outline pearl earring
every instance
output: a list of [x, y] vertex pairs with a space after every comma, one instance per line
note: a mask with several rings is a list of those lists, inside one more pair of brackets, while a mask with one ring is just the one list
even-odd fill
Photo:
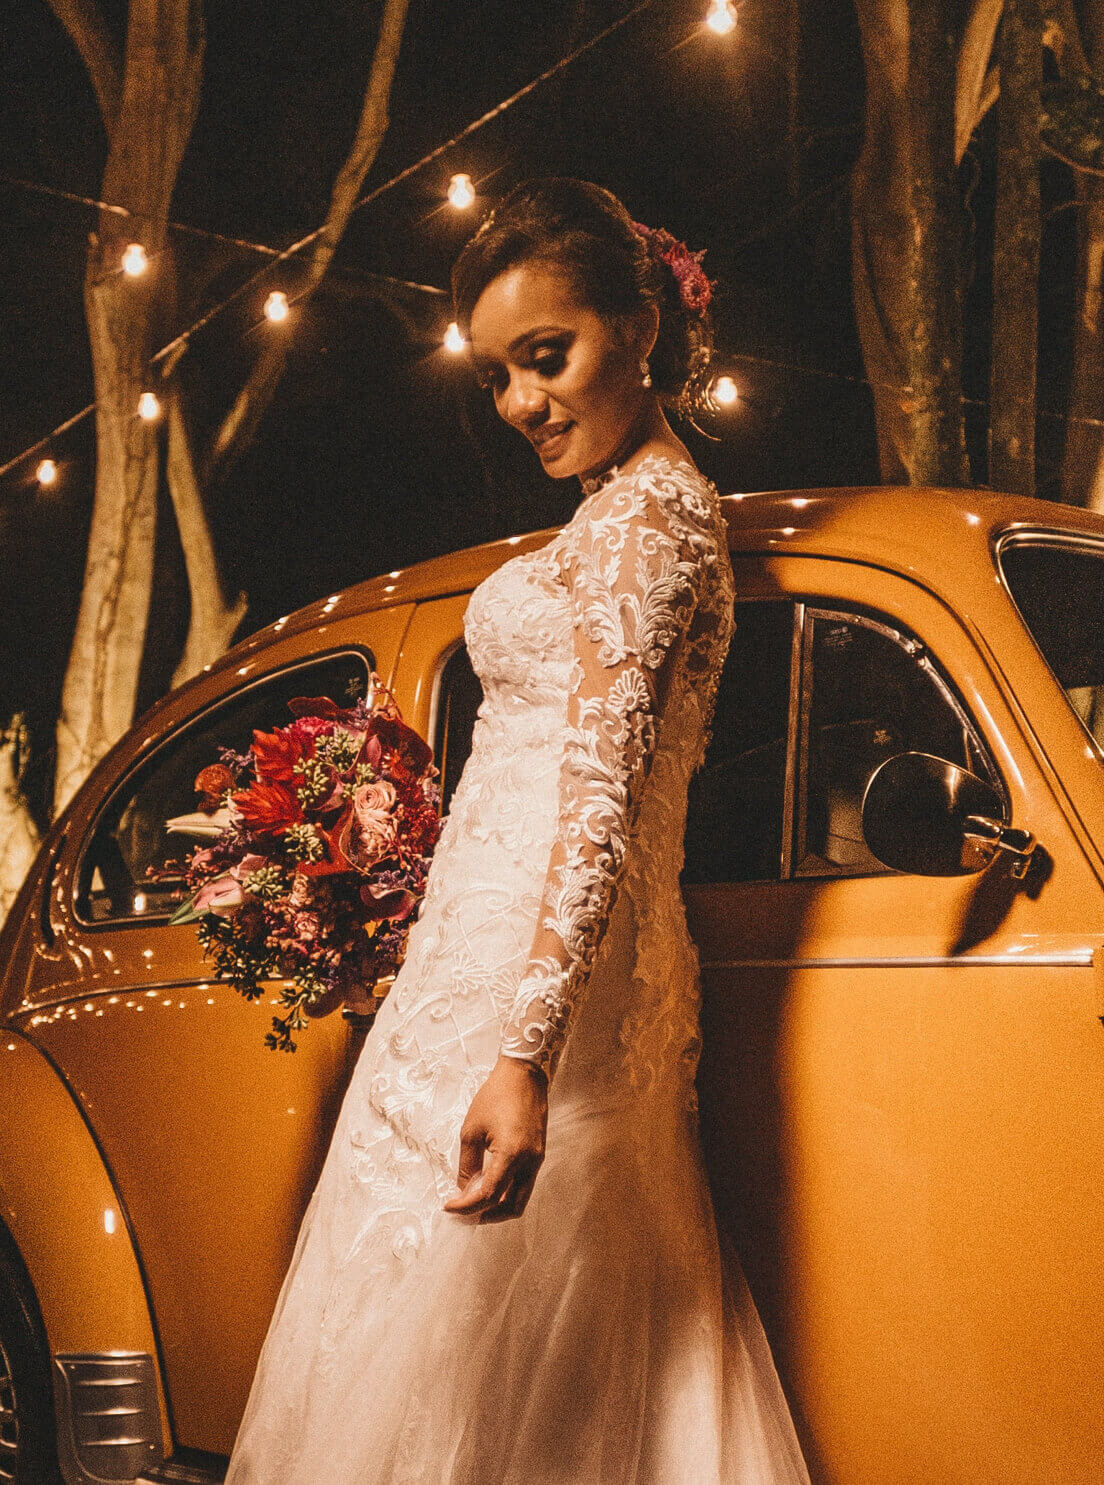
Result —
[[649, 389], [652, 385], [652, 377], [651, 379], [649, 364], [646, 358], [642, 357], [640, 361], [640, 368], [642, 380], [642, 386]]

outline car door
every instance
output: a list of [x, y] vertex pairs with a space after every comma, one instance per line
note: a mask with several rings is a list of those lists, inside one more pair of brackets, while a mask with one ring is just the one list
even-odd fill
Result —
[[[1094, 1381], [1104, 1361], [1099, 1253], [1104, 1236], [1099, 1167], [1104, 1124], [1104, 1044], [1093, 963], [1103, 921], [1100, 881], [1017, 709], [971, 637], [948, 609], [917, 584], [870, 567], [799, 557], [737, 560], [737, 628], [720, 695], [711, 749], [693, 786], [683, 884], [703, 966], [702, 1125], [719, 1220], [738, 1250], [773, 1346], [815, 1480], [837, 1485], [1098, 1480], [1103, 1413]], [[864, 784], [881, 761], [908, 749], [937, 754], [992, 782], [1002, 799], [1005, 822], [1035, 831], [1045, 854], [1022, 884], [998, 863], [981, 874], [934, 878], [887, 871], [867, 850], [860, 825]]]
[[146, 877], [196, 843], [165, 831], [166, 819], [195, 811], [194, 777], [224, 747], [246, 750], [255, 727], [267, 730], [291, 720], [286, 701], [295, 696], [328, 695], [345, 705], [366, 692], [373, 667], [388, 675], [410, 608], [347, 623], [342, 640], [298, 642], [282, 664], [278, 654], [261, 656], [157, 737], [90, 802], [80, 802], [43, 917], [50, 931], [39, 956], [23, 1024], [64, 1076], [83, 1110], [112, 1173], [138, 1254], [153, 1310], [175, 1444], [222, 1455], [231, 1450], [260, 1349], [362, 1037], [339, 1013], [311, 1023], [291, 1057], [264, 1048], [274, 1001], [246, 1002], [233, 988], [214, 980], [192, 924], [172, 926], [167, 919], [183, 894], [180, 880]]

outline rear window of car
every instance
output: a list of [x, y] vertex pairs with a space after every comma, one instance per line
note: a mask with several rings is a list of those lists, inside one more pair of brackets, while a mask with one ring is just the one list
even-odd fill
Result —
[[1010, 541], [1000, 551], [999, 561], [1003, 579], [1025, 623], [1078, 716], [1099, 743], [1104, 741], [1104, 544], [1048, 535]]

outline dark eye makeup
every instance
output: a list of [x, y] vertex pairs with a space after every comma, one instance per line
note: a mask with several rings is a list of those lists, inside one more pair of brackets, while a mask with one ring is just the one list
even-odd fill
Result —
[[[545, 342], [533, 347], [528, 365], [542, 376], [549, 377], [557, 375], [562, 371], [566, 360], [566, 345], [558, 342]], [[496, 391], [504, 381], [503, 367], [496, 366], [492, 368], [480, 370], [477, 375], [477, 384], [482, 391]]]

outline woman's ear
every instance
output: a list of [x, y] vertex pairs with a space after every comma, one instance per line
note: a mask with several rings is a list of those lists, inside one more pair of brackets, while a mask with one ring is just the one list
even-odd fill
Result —
[[649, 303], [641, 307], [641, 356], [645, 358], [649, 357], [657, 340], [660, 321], [660, 313], [659, 306], [654, 303]]
[[657, 339], [660, 320], [659, 306], [650, 302], [614, 321], [614, 333], [616, 338], [633, 361], [649, 357]]

